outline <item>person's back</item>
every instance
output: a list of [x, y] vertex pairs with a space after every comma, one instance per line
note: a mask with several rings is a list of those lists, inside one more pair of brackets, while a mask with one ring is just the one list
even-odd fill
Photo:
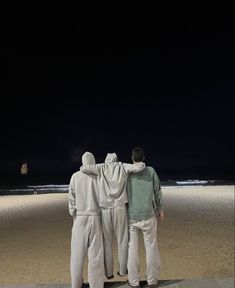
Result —
[[[104, 269], [103, 246], [102, 232], [101, 228], [100, 217], [99, 199], [98, 192], [97, 176], [84, 174], [80, 171], [73, 174], [70, 181], [69, 190], [69, 212], [71, 216], [73, 216], [74, 221], [72, 230], [71, 245], [71, 260], [70, 264], [71, 274], [71, 284], [72, 288], [81, 288], [83, 279], [82, 275], [84, 263], [87, 252], [88, 252], [88, 272], [89, 270], [88, 278], [89, 284], [91, 288], [103, 288], [104, 278]], [[95, 158], [91, 153], [87, 152], [83, 154], [82, 161], [84, 165], [88, 164], [95, 165]]]
[[107, 153], [104, 164], [98, 164], [98, 169], [100, 173], [99, 183], [100, 197], [100, 207], [105, 208], [112, 208], [124, 205], [127, 203], [127, 199], [126, 188], [128, 174], [124, 167], [123, 163], [119, 162], [118, 161], [116, 153]]
[[[146, 167], [143, 171], [130, 175], [128, 179], [127, 191], [128, 193], [128, 204], [129, 226], [129, 238], [128, 261], [128, 279], [130, 287], [139, 287], [139, 269], [138, 246], [139, 231], [142, 231], [146, 250], [146, 264], [147, 268], [146, 272], [148, 287], [157, 288], [158, 274], [160, 267], [160, 259], [157, 242], [157, 226], [156, 215], [158, 215], [162, 221], [165, 214], [163, 214], [161, 201], [162, 195], [160, 183], [159, 179], [153, 167]], [[137, 147], [132, 150], [132, 158], [134, 163], [139, 162], [144, 160], [144, 152], [141, 148]]]
[[127, 185], [128, 193], [128, 210], [129, 218], [133, 220], [145, 220], [150, 218], [156, 214], [154, 207], [158, 206], [158, 209], [161, 209], [160, 205], [162, 204], [160, 202], [161, 194], [158, 193], [156, 198], [155, 195], [155, 191], [159, 192], [160, 188], [160, 182], [158, 177], [153, 167], [147, 166], [146, 165], [145, 169], [137, 173], [131, 174], [128, 179], [128, 187]]
[[95, 175], [88, 175], [79, 171], [75, 173], [72, 176], [70, 183], [70, 213], [72, 216], [79, 215], [100, 215], [99, 201], [98, 190], [97, 176]]

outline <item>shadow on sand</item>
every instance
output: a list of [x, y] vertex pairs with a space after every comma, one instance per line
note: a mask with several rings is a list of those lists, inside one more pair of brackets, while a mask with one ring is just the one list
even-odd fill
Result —
[[[131, 286], [128, 286], [128, 282], [126, 281], [115, 281], [113, 282], [105, 282], [104, 287], [105, 288], [118, 288], [116, 287], [122, 288], [120, 287], [126, 288]], [[163, 287], [167, 285], [174, 284], [185, 280], [183, 279], [181, 280], [159, 280], [158, 283], [157, 287]], [[148, 286], [146, 281], [140, 281], [140, 287], [143, 288], [147, 288]], [[89, 288], [89, 284], [83, 284], [82, 288]]]

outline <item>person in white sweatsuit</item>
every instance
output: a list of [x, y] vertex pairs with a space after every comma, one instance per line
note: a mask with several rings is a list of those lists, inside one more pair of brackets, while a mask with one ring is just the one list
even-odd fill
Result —
[[[90, 288], [103, 288], [104, 282], [104, 263], [103, 242], [101, 225], [100, 220], [100, 214], [98, 190], [97, 175], [93, 174], [88, 175], [78, 171], [72, 175], [69, 187], [69, 213], [74, 218], [71, 240], [71, 259], [70, 263], [71, 277], [71, 288], [81, 288], [83, 280], [83, 271], [84, 261], [88, 251], [88, 279]], [[82, 155], [82, 161], [83, 165], [95, 165], [95, 159], [93, 154], [87, 152]]]
[[128, 174], [132, 172], [138, 172], [144, 169], [145, 165], [143, 162], [134, 164], [130, 164], [119, 162], [118, 161], [116, 153], [108, 153], [105, 160], [105, 163], [94, 165], [85, 165], [80, 168], [85, 173], [99, 173], [99, 189], [101, 213], [101, 224], [103, 233], [104, 251], [105, 276], [109, 279], [113, 279], [113, 255], [112, 251], [113, 233], [115, 233], [117, 241], [119, 270], [117, 275], [123, 276], [127, 274], [128, 243], [128, 226], [126, 204], [128, 202], [126, 188]]

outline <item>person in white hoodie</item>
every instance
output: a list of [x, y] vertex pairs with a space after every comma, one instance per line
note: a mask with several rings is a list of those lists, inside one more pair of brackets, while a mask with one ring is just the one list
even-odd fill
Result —
[[[83, 281], [83, 271], [84, 261], [88, 251], [88, 279], [90, 288], [103, 288], [104, 282], [104, 260], [103, 245], [102, 232], [100, 220], [100, 216], [99, 199], [97, 177], [94, 173], [89, 175], [78, 171], [72, 175], [69, 186], [69, 214], [74, 218], [71, 240], [71, 258], [70, 262], [71, 278], [71, 288], [81, 288]], [[83, 165], [95, 165], [95, 159], [92, 153], [87, 152], [82, 155], [82, 161]]]
[[128, 226], [126, 206], [127, 202], [128, 202], [126, 189], [128, 173], [141, 171], [145, 168], [145, 164], [141, 162], [134, 164], [130, 164], [119, 162], [116, 153], [108, 153], [105, 160], [105, 163], [94, 165], [85, 165], [80, 168], [85, 173], [92, 173], [96, 174], [99, 173], [99, 189], [101, 213], [101, 224], [103, 233], [104, 251], [105, 276], [109, 279], [114, 278], [113, 273], [113, 254], [112, 250], [113, 236], [115, 232], [117, 242], [118, 254], [118, 260], [119, 268], [118, 275], [123, 276], [127, 274], [128, 243]]

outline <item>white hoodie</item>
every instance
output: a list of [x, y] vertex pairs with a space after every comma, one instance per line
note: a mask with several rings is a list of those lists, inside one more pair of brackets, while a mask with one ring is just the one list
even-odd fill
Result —
[[80, 169], [83, 173], [87, 173], [91, 175], [90, 173], [96, 174], [99, 173], [99, 183], [100, 207], [105, 208], [112, 208], [124, 205], [128, 202], [126, 189], [127, 181], [128, 174], [132, 172], [139, 172], [145, 168], [145, 163], [141, 162], [133, 164], [129, 164], [123, 163], [118, 161], [116, 153], [108, 153], [105, 160], [105, 163], [94, 165], [83, 165]]
[[[79, 171], [72, 175], [70, 182], [69, 189], [69, 212], [71, 216], [80, 215], [100, 215], [99, 203], [98, 188], [97, 177], [98, 173], [89, 174], [85, 174]], [[82, 157], [82, 161], [83, 165], [95, 165], [95, 159], [92, 153], [88, 152], [85, 152]]]

